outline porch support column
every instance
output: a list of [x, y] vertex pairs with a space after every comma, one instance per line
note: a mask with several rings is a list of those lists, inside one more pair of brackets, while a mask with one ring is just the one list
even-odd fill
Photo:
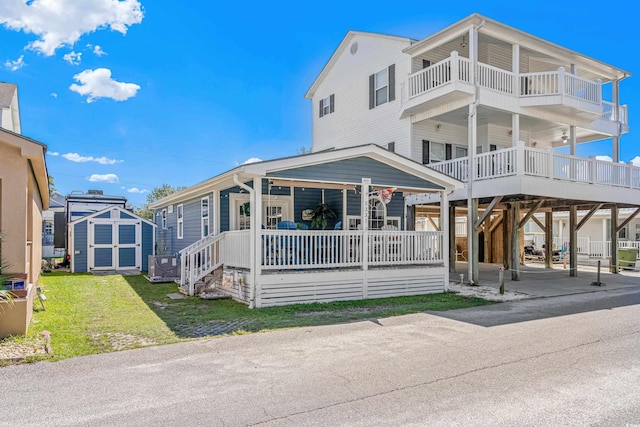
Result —
[[619, 163], [620, 157], [620, 141], [621, 127], [619, 113], [620, 109], [619, 94], [619, 80], [614, 80], [612, 83], [612, 118], [618, 125], [617, 133], [613, 136], [612, 141], [612, 157], [613, 163]]
[[457, 253], [456, 242], [456, 208], [454, 204], [449, 207], [449, 217], [448, 221], [449, 225], [449, 248], [450, 246], [449, 255], [449, 270], [452, 274], [456, 272]]
[[511, 211], [510, 221], [512, 229], [511, 238], [511, 271], [512, 280], [516, 281], [520, 281], [520, 230], [519, 226], [520, 218], [520, 202], [514, 202]]
[[512, 147], [516, 147], [518, 140], [519, 142], [520, 126], [520, 115], [518, 114], [512, 114]]
[[362, 178], [361, 193], [361, 215], [362, 237], [362, 267], [365, 272], [365, 282], [363, 292], [363, 296], [366, 300], [367, 296], [366, 272], [368, 269], [368, 259], [370, 251], [369, 244], [369, 211], [368, 206], [369, 190], [371, 182], [371, 178]]
[[348, 203], [347, 201], [348, 191], [346, 188], [342, 190], [342, 219], [341, 217], [342, 225], [342, 230], [347, 230], [349, 229], [348, 225], [347, 216], [347, 208]]
[[[569, 129], [570, 152], [571, 155], [574, 156], [576, 155], [576, 126], [571, 125]], [[573, 178], [575, 178], [575, 175], [572, 175]]]
[[440, 230], [442, 234], [442, 240], [440, 249], [442, 258], [444, 264], [443, 273], [444, 288], [445, 292], [449, 290], [449, 264], [450, 260], [449, 255], [450, 249], [449, 234], [450, 225], [447, 217], [449, 205], [448, 199], [447, 190], [443, 190], [440, 194]]
[[552, 268], [553, 264], [553, 211], [549, 211], [545, 213], [545, 225], [544, 229], [545, 233], [545, 268]]
[[253, 299], [250, 303], [255, 307], [260, 307], [261, 286], [259, 284], [259, 279], [261, 274], [262, 248], [260, 244], [262, 237], [262, 178], [258, 177], [253, 179], [253, 190], [251, 194], [251, 202], [250, 206], [251, 210], [250, 221], [251, 232], [250, 242], [252, 254], [252, 277]]
[[618, 266], [618, 235], [617, 226], [618, 210], [617, 205], [612, 205], [611, 209], [610, 228], [611, 240], [611, 244], [610, 271], [615, 274], [619, 273]]
[[468, 192], [467, 199], [467, 217], [468, 277], [470, 284], [477, 284], [477, 275], [478, 249], [477, 244], [478, 234], [474, 226], [477, 219], [477, 200], [474, 201], [473, 194], [473, 185], [476, 174], [475, 160], [476, 156], [477, 136], [477, 93], [476, 99], [473, 103], [469, 105], [468, 130], [468, 148], [469, 166], [467, 188]]
[[577, 234], [577, 206], [574, 205], [569, 207], [569, 247], [570, 269], [570, 276], [573, 277], [577, 276]]
[[407, 206], [405, 203], [405, 215], [406, 213], [405, 220], [406, 224], [405, 225], [405, 230], [408, 231], [414, 231], [415, 229], [415, 223], [416, 217], [415, 213], [416, 211], [416, 207], [415, 205]]

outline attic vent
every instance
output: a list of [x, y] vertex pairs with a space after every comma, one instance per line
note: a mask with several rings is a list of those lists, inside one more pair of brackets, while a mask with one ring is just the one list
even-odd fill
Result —
[[87, 191], [87, 194], [94, 195], [103, 195], [103, 190], [93, 190], [91, 189]]
[[350, 48], [350, 53], [353, 55], [355, 55], [358, 49], [358, 45], [357, 41], [355, 42], [353, 42]]

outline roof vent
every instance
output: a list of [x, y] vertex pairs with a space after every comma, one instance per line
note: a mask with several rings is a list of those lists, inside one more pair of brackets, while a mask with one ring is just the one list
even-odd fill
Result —
[[103, 190], [89, 190], [88, 189], [87, 194], [92, 195], [103, 195]]

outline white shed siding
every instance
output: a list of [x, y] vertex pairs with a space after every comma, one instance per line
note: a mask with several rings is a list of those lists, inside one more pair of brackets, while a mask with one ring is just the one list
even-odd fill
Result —
[[[386, 147], [389, 142], [395, 142], [395, 151], [400, 154], [409, 156], [410, 128], [408, 119], [398, 120], [401, 103], [402, 85], [409, 73], [410, 61], [409, 55], [402, 53], [402, 49], [408, 46], [410, 42], [380, 37], [357, 34], [350, 43], [358, 42], [357, 54], [352, 55], [349, 48], [344, 50], [318, 88], [313, 97], [313, 152], [335, 147], [345, 147], [373, 143]], [[395, 63], [395, 100], [369, 110], [369, 76], [388, 67]], [[335, 95], [335, 112], [319, 118], [319, 101], [333, 94]]]

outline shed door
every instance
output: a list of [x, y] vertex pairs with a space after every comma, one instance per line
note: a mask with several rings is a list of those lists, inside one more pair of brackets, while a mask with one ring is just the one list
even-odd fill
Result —
[[141, 225], [140, 221], [128, 221], [124, 222], [104, 221], [89, 221], [89, 248], [90, 252], [89, 261], [89, 270], [98, 270], [141, 269]]
[[89, 270], [102, 270], [115, 269], [116, 267], [114, 252], [116, 245], [114, 241], [114, 223], [98, 223], [91, 221], [89, 223]]

